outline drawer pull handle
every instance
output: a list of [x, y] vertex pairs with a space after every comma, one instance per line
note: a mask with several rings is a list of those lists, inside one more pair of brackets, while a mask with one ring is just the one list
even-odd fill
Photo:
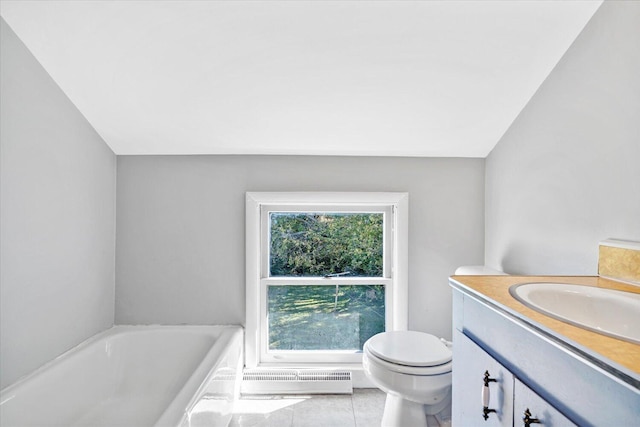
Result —
[[539, 419], [530, 417], [532, 416], [532, 415], [528, 407], [524, 412], [523, 423], [524, 421], [524, 427], [530, 427], [531, 424], [542, 424], [542, 423]]
[[483, 415], [484, 421], [488, 420], [489, 414], [498, 412], [494, 409], [489, 408], [490, 399], [490, 395], [489, 382], [497, 382], [497, 380], [493, 378], [490, 378], [490, 375], [487, 369], [484, 375], [482, 391], [482, 397]]

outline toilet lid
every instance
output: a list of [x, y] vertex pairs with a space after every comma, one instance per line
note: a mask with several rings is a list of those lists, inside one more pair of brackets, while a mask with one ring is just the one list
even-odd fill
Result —
[[452, 351], [438, 338], [430, 334], [414, 331], [393, 331], [378, 334], [369, 339], [367, 346], [370, 352], [377, 357], [388, 362], [401, 365], [419, 367], [426, 367], [440, 365], [450, 362], [452, 358]]

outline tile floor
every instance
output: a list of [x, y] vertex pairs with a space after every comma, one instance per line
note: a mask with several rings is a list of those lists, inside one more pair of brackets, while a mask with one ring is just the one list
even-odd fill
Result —
[[[230, 427], [369, 427], [380, 426], [386, 395], [377, 389], [354, 389], [353, 395], [316, 395], [258, 396], [243, 396], [236, 406]], [[429, 417], [430, 426], [439, 426], [434, 417]]]

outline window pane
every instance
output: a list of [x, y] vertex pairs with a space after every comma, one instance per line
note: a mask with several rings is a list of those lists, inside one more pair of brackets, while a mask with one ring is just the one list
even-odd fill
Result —
[[269, 350], [362, 350], [364, 342], [372, 336], [385, 330], [385, 285], [362, 285], [296, 286], [268, 286]]
[[269, 271], [271, 277], [280, 276], [314, 277], [343, 273], [350, 276], [365, 277], [383, 277], [383, 213], [312, 213], [270, 212], [270, 248]]

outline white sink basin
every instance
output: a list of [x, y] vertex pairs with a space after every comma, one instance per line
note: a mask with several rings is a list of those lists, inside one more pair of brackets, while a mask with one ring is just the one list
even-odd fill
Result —
[[509, 290], [513, 297], [529, 307], [544, 314], [580, 327], [600, 333], [640, 344], [640, 294], [606, 289], [588, 286], [557, 283], [526, 283], [511, 286]]

